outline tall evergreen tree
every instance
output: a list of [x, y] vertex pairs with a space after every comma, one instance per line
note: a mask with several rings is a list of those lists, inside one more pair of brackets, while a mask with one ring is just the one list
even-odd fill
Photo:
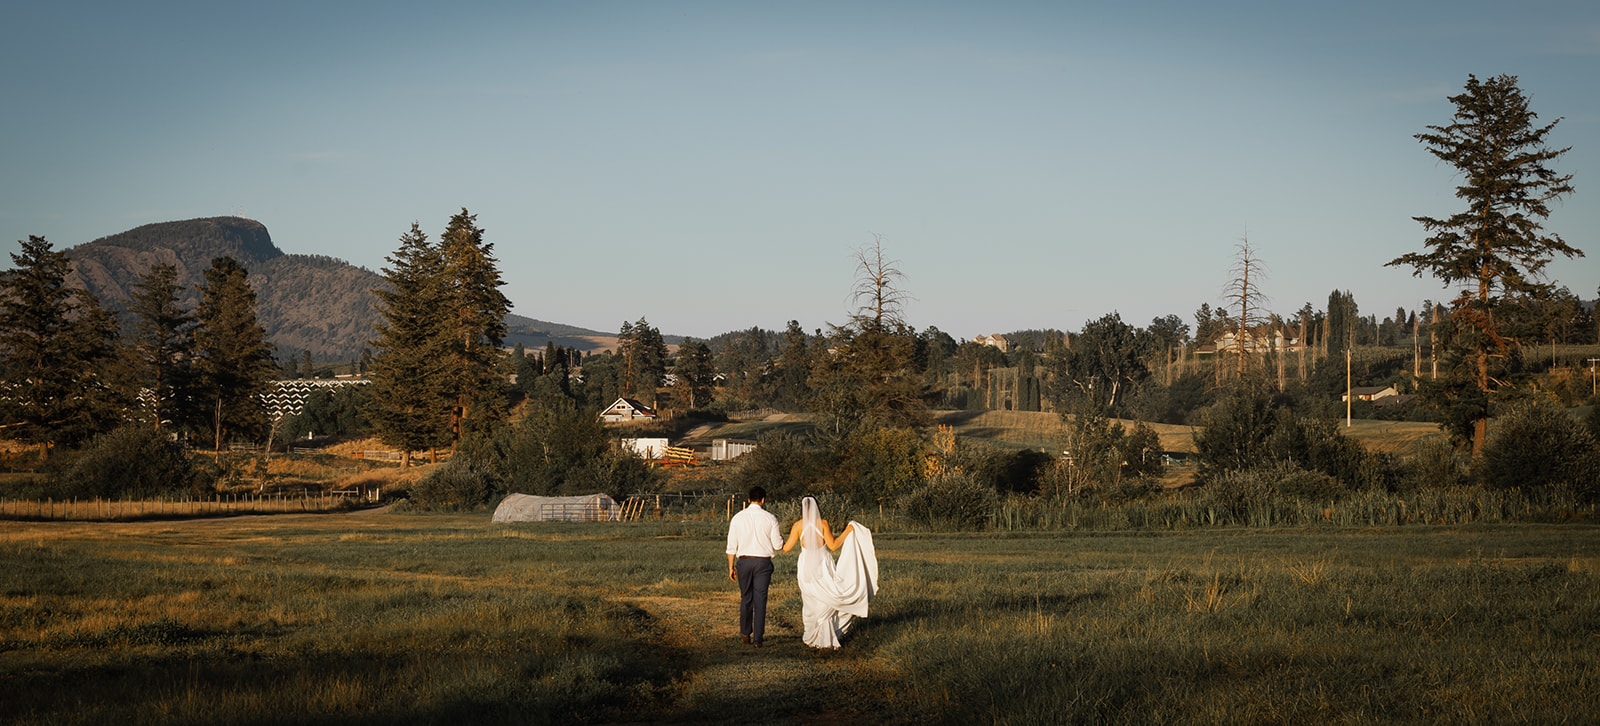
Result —
[[145, 393], [149, 423], [156, 428], [184, 429], [204, 419], [195, 411], [193, 336], [197, 321], [194, 315], [183, 308], [179, 301], [182, 286], [177, 283], [177, 268], [171, 264], [153, 265], [133, 288], [130, 301], [130, 310], [134, 315], [132, 346], [136, 359], [136, 378]]
[[680, 347], [675, 369], [677, 386], [687, 390], [690, 408], [701, 408], [710, 403], [714, 383], [715, 369], [710, 348], [705, 342], [686, 339]]
[[1425, 242], [1427, 251], [1404, 254], [1386, 264], [1412, 266], [1414, 275], [1430, 274], [1449, 285], [1460, 286], [1460, 293], [1450, 306], [1451, 342], [1459, 360], [1458, 375], [1470, 380], [1471, 400], [1450, 403], [1472, 409], [1470, 443], [1475, 454], [1484, 449], [1490, 398], [1498, 386], [1491, 362], [1514, 344], [1497, 320], [1496, 311], [1520, 297], [1542, 297], [1549, 284], [1541, 282], [1543, 269], [1555, 255], [1582, 256], [1582, 252], [1541, 227], [1551, 203], [1573, 193], [1572, 174], [1561, 175], [1549, 166], [1571, 148], [1550, 149], [1545, 141], [1560, 119], [1539, 127], [1515, 76], [1501, 75], [1482, 82], [1470, 74], [1464, 93], [1449, 98], [1456, 108], [1452, 123], [1415, 135], [1434, 156], [1456, 168], [1464, 178], [1455, 195], [1467, 203], [1467, 209], [1447, 218], [1415, 217], [1431, 235]]
[[777, 399], [787, 406], [798, 406], [807, 396], [806, 382], [809, 377], [812, 357], [811, 352], [808, 348], [808, 336], [796, 320], [790, 320], [783, 334], [783, 347], [779, 355], [778, 364]]
[[624, 368], [623, 390], [624, 394], [654, 405], [656, 390], [666, 370], [667, 347], [660, 332], [641, 317], [635, 324], [624, 323], [619, 334], [619, 350]]
[[1349, 291], [1334, 290], [1330, 293], [1327, 312], [1327, 335], [1328, 349], [1330, 353], [1342, 353], [1358, 339], [1358, 329], [1360, 325], [1359, 307]]
[[211, 267], [205, 270], [197, 316], [199, 323], [194, 336], [196, 358], [202, 385], [202, 401], [210, 412], [215, 449], [220, 451], [229, 435], [256, 436], [266, 427], [267, 419], [262, 397], [278, 373], [274, 360], [274, 346], [267, 341], [265, 330], [257, 321], [256, 294], [248, 280], [248, 271], [230, 256], [213, 259]]
[[130, 397], [112, 376], [117, 353], [115, 318], [86, 290], [69, 288], [65, 282], [72, 265], [64, 252], [57, 252], [43, 237], [31, 236], [11, 258], [16, 267], [0, 275], [0, 383], [5, 391], [0, 397], [0, 430], [5, 436], [47, 446], [51, 444], [73, 444], [120, 424]]
[[448, 313], [447, 329], [451, 340], [443, 382], [445, 395], [450, 404], [451, 430], [454, 442], [469, 433], [486, 433], [505, 417], [506, 381], [505, 360], [500, 348], [506, 330], [504, 320], [511, 304], [500, 290], [503, 283], [493, 252], [493, 244], [484, 241], [484, 230], [476, 226], [476, 217], [463, 208], [448, 224], [439, 244], [442, 266], [442, 306]]
[[379, 352], [371, 361], [373, 393], [364, 411], [384, 443], [402, 450], [402, 468], [409, 467], [411, 452], [450, 444], [450, 416], [443, 384], [446, 370], [446, 351], [451, 342], [446, 325], [447, 319], [443, 301], [442, 257], [439, 249], [431, 243], [415, 222], [409, 232], [401, 236], [399, 249], [387, 258], [390, 266], [383, 271], [388, 287], [373, 289], [383, 321], [374, 325], [377, 338], [370, 343]]

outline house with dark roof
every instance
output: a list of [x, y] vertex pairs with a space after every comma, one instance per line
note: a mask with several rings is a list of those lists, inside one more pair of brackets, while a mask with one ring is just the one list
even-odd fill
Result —
[[606, 422], [624, 422], [654, 420], [657, 416], [656, 412], [651, 408], [634, 399], [621, 397], [600, 413], [601, 419]]

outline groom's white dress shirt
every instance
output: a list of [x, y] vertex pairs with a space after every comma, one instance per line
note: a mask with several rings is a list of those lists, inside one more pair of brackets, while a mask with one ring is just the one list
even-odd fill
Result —
[[731, 519], [728, 533], [726, 554], [742, 557], [773, 557], [774, 551], [782, 548], [783, 540], [776, 517], [765, 510], [760, 505], [750, 504]]

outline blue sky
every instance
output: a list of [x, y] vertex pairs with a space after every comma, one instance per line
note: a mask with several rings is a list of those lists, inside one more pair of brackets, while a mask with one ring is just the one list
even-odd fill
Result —
[[665, 333], [701, 336], [796, 319], [808, 330], [846, 319], [855, 250], [878, 234], [906, 277], [908, 322], [965, 337], [1025, 328], [1072, 329], [1113, 309], [1134, 324], [1220, 302], [1235, 246], [1246, 233], [1270, 272], [1262, 287], [1277, 312], [1324, 306], [1331, 289], [1350, 289], [1365, 315], [1452, 296], [1437, 281], [1382, 264], [1423, 244], [1413, 216], [1455, 213], [1454, 176], [1412, 137], [1429, 124], [1447, 124], [1466, 76], [1516, 75], [1543, 121], [1563, 117], [1551, 143], [1573, 148], [1556, 166], [1575, 175], [1576, 194], [1557, 208], [1546, 226], [1591, 257], [1553, 263], [1549, 276], [1592, 299], [1600, 276], [1600, 3], [1571, 1], [1366, 3], [765, 3], [593, 2], [571, 3], [29, 3], [7, 9], [1, 55], [0, 244], [42, 234], [62, 249], [147, 223], [236, 213], [264, 222], [283, 251], [330, 255], [377, 270], [414, 220], [435, 235], [461, 206], [473, 211], [496, 249], [516, 314], [609, 331], [643, 316]]

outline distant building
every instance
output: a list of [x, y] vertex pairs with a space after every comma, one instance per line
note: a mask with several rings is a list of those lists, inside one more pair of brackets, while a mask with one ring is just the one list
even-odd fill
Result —
[[1002, 352], [1008, 352], [1009, 348], [1009, 341], [1002, 335], [996, 333], [991, 335], [982, 335], [974, 338], [973, 342], [983, 345], [990, 346], [996, 348]]
[[1304, 342], [1291, 331], [1268, 325], [1236, 331], [1232, 330], [1225, 331], [1212, 343], [1199, 346], [1196, 352], [1202, 355], [1229, 352], [1264, 353], [1273, 351], [1280, 352], [1293, 352], [1305, 350]]
[[649, 407], [634, 399], [624, 397], [618, 399], [599, 414], [604, 422], [624, 422], [648, 420], [653, 420], [657, 417], [657, 413]]
[[1349, 394], [1341, 397], [1342, 402], [1352, 396], [1357, 400], [1367, 401], [1377, 403], [1383, 399], [1400, 396], [1398, 392], [1393, 387], [1385, 386], [1373, 386], [1369, 387], [1358, 387], [1352, 388]]

